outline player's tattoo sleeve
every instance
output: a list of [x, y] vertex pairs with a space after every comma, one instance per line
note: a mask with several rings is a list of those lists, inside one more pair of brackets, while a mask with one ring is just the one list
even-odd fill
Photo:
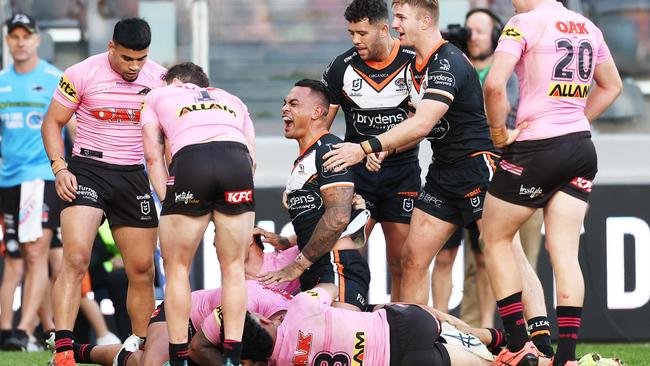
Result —
[[302, 250], [303, 256], [313, 263], [327, 253], [333, 248], [349, 221], [351, 212], [351, 207], [354, 190], [354, 186], [335, 186], [324, 189], [321, 193], [323, 198], [325, 208], [325, 212], [318, 222], [314, 231], [308, 242]]

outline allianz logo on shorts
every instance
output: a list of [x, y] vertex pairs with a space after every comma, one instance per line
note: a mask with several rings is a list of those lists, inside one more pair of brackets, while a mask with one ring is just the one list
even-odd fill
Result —
[[175, 203], [183, 202], [185, 204], [195, 204], [199, 203], [199, 199], [194, 199], [194, 194], [190, 191], [186, 191], [188, 192], [175, 193]]
[[531, 187], [527, 188], [522, 185], [521, 184], [519, 195], [529, 195], [531, 199], [532, 198], [543, 196], [543, 191], [541, 187]]

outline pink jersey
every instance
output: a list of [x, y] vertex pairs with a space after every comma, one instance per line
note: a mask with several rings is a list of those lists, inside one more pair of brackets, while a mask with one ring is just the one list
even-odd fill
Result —
[[163, 67], [148, 59], [134, 82], [126, 81], [110, 67], [107, 53], [100, 53], [72, 66], [65, 71], [54, 95], [54, 99], [66, 107], [75, 110], [77, 122], [77, 132], [73, 150], [73, 155], [82, 156], [112, 164], [123, 165], [143, 164], [143, 147], [140, 120], [140, 109], [144, 95], [152, 89], [163, 85], [162, 77], [166, 71]]
[[[192, 308], [190, 318], [194, 327], [197, 331], [202, 329], [208, 340], [213, 344], [219, 344], [221, 340], [221, 334], [220, 329], [222, 317], [221, 311], [221, 298], [222, 288], [217, 289], [196, 291], [192, 292]], [[256, 281], [247, 280], [246, 284], [248, 297], [247, 310], [261, 315], [268, 318], [279, 312], [287, 309], [291, 300], [292, 296], [285, 292], [279, 290], [268, 288]]]
[[379, 310], [371, 313], [346, 310], [331, 307], [332, 298], [324, 291], [317, 288], [298, 294], [290, 304], [285, 318], [279, 327], [273, 352], [269, 360], [269, 365], [360, 365], [385, 366], [389, 365], [390, 355], [390, 335], [385, 310]]
[[251, 152], [254, 139], [254, 128], [246, 106], [239, 98], [220, 89], [214, 88], [202, 88], [190, 83], [179, 85], [171, 85], [154, 90], [146, 96], [141, 115], [142, 124], [155, 123], [159, 125], [170, 143], [172, 156], [183, 147], [208, 141], [217, 137], [223, 137], [228, 140], [239, 141], [247, 146]]
[[532, 11], [514, 16], [504, 28], [496, 51], [512, 54], [519, 59], [515, 71], [519, 80], [520, 100], [517, 115], [517, 124], [527, 121], [529, 126], [522, 131], [517, 140], [534, 140], [564, 135], [571, 133], [590, 130], [590, 125], [584, 114], [584, 110], [593, 78], [594, 68], [598, 65], [611, 59], [611, 55], [600, 30], [589, 20], [583, 16], [567, 9], [559, 2], [544, 3]]
[[[289, 264], [297, 257], [301, 250], [296, 246], [294, 246], [282, 251], [263, 254], [263, 264], [260, 273], [265, 273], [275, 271], [279, 271]], [[289, 282], [283, 282], [279, 284], [271, 286], [280, 290], [293, 294], [300, 288], [300, 279], [296, 279]]]

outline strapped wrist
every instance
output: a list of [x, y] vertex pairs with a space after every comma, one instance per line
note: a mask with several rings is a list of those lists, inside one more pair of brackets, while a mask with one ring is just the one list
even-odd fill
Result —
[[63, 157], [59, 157], [50, 161], [52, 171], [55, 176], [61, 171], [65, 169], [67, 169], [67, 164]]

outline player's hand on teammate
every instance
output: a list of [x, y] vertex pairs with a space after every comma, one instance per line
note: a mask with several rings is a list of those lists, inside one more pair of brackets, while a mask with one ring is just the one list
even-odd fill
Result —
[[292, 262], [279, 271], [269, 272], [262, 274], [257, 276], [259, 282], [265, 285], [270, 285], [277, 284], [293, 280], [298, 278], [304, 272], [304, 268], [302, 268], [297, 262], [293, 261]]
[[74, 199], [77, 191], [77, 181], [75, 175], [71, 173], [68, 169], [63, 169], [56, 173], [55, 180], [55, 185], [56, 191], [59, 197], [63, 200], [71, 203]]
[[275, 233], [267, 231], [256, 226], [253, 230], [253, 236], [257, 236], [261, 238], [262, 241], [271, 245], [277, 250], [283, 250], [287, 248], [287, 244], [288, 242], [287, 238], [285, 238]]
[[388, 154], [388, 152], [382, 152], [378, 153], [373, 153], [366, 156], [366, 169], [372, 172], [378, 172], [381, 168], [381, 164]]
[[528, 123], [524, 121], [520, 124], [514, 129], [503, 129], [506, 133], [495, 133], [495, 131], [491, 129], [491, 134], [494, 145], [497, 148], [502, 148], [508, 146], [514, 142], [515, 142], [518, 137], [523, 130], [528, 127]]
[[334, 149], [322, 156], [325, 160], [324, 164], [324, 168], [328, 170], [332, 170], [336, 172], [339, 172], [362, 161], [366, 155], [360, 144], [354, 143], [340, 143], [332, 146]]
[[360, 195], [355, 193], [352, 200], [352, 206], [353, 210], [366, 209], [366, 202], [364, 198]]

